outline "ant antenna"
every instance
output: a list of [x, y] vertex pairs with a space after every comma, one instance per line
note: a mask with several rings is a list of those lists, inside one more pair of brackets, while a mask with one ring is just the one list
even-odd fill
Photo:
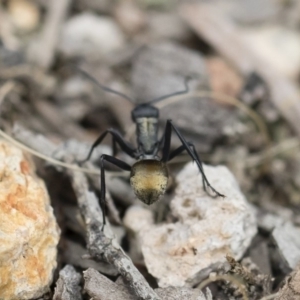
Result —
[[108, 87], [104, 86], [98, 82], [95, 78], [86, 72], [81, 69], [77, 67], [74, 67], [77, 71], [83, 75], [88, 79], [91, 81], [103, 90], [107, 92], [115, 94], [125, 99], [134, 104], [135, 104], [133, 99], [126, 95], [120, 92], [114, 90]]
[[162, 96], [148, 102], [147, 104], [152, 104], [157, 103], [165, 99], [175, 96], [188, 93], [189, 92], [189, 88], [188, 83], [192, 78], [193, 77], [188, 76], [186, 78], [185, 76], [184, 83], [185, 89], [181, 91], [175, 92], [174, 93]]

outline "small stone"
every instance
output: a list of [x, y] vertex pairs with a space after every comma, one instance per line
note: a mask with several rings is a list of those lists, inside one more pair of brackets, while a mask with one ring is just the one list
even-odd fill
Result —
[[155, 291], [162, 300], [171, 300], [175, 299], [186, 300], [212, 300], [212, 296], [211, 295], [210, 290], [208, 290], [206, 298], [205, 296], [202, 292], [197, 289], [195, 289], [184, 287], [179, 288], [173, 287], [168, 287], [166, 288], [159, 288], [155, 289]]
[[8, 1], [8, 9], [9, 15], [13, 23], [16, 28], [17, 29], [24, 32], [30, 32], [37, 28], [38, 25], [40, 20], [40, 13], [38, 8], [34, 1], [22, 0], [12, 0]]
[[285, 221], [282, 217], [274, 215], [275, 214], [265, 213], [261, 213], [258, 211], [257, 213], [258, 227], [268, 232], [272, 232], [274, 228], [282, 226], [285, 222]]
[[79, 56], [89, 60], [101, 59], [110, 55], [114, 51], [120, 50], [124, 44], [125, 40], [121, 31], [114, 21], [108, 17], [100, 17], [92, 13], [82, 13], [84, 14], [76, 15], [68, 20], [62, 29], [62, 32], [58, 48], [66, 57], [74, 57]]
[[125, 32], [131, 35], [135, 34], [145, 27], [146, 23], [146, 17], [143, 11], [139, 9], [137, 5], [134, 2], [130, 1], [120, 1], [116, 6], [114, 10], [114, 13], [116, 20]]
[[276, 25], [263, 26], [265, 27], [239, 29], [243, 38], [248, 43], [250, 48], [255, 47], [260, 54], [262, 60], [265, 60], [266, 64], [270, 65], [281, 74], [292, 79], [296, 79], [298, 77], [300, 69], [300, 38], [298, 32]]
[[[220, 166], [216, 167], [204, 166], [204, 170], [209, 181], [213, 187], [225, 196], [225, 198], [211, 198], [203, 191], [201, 176], [195, 164], [189, 162], [176, 178], [178, 185], [175, 192], [175, 196], [171, 202], [171, 213], [178, 221], [174, 223], [154, 225], [151, 218], [145, 217], [142, 223], [133, 220], [137, 211], [131, 210], [126, 211], [125, 221], [129, 223], [132, 230], [136, 233], [141, 245], [142, 253], [149, 273], [158, 279], [159, 287], [178, 286], [186, 286], [200, 278], [202, 273], [208, 268], [226, 261], [226, 255], [230, 255], [236, 259], [240, 259], [250, 244], [257, 231], [255, 213], [242, 194], [234, 177], [226, 167]], [[141, 212], [138, 216], [140, 221]]]
[[112, 281], [94, 269], [90, 268], [83, 272], [84, 282], [84, 289], [88, 295], [94, 299], [108, 300], [112, 299], [121, 300], [137, 300], [137, 298], [127, 287], [122, 284], [118, 284]]
[[285, 222], [287, 223], [277, 225], [273, 231], [272, 236], [277, 246], [282, 257], [287, 264], [289, 268], [294, 269], [300, 262], [300, 228], [293, 226], [293, 224], [289, 222]]
[[65, 98], [67, 99], [70, 98], [74, 98], [87, 95], [89, 94], [92, 86], [90, 82], [79, 76], [73, 76], [67, 80], [62, 83], [59, 92], [58, 96], [64, 100], [61, 101], [66, 101]]
[[242, 87], [243, 79], [239, 75], [225, 60], [217, 56], [213, 56], [207, 59], [206, 58], [206, 63], [209, 75], [210, 81], [211, 89], [215, 92], [235, 97], [238, 93]]
[[53, 298], [53, 300], [82, 300], [81, 291], [81, 289], [79, 285], [82, 277], [79, 273], [77, 273], [74, 267], [70, 265], [66, 265], [59, 273], [59, 279], [57, 280], [55, 292]]
[[37, 177], [32, 163], [28, 156], [23, 154], [19, 149], [5, 142], [0, 141], [0, 229], [0, 300], [23, 300], [36, 298], [44, 294], [48, 290], [53, 278], [53, 272], [57, 264], [56, 259], [57, 251], [56, 247], [59, 240], [59, 229], [55, 220], [47, 191], [42, 180]]

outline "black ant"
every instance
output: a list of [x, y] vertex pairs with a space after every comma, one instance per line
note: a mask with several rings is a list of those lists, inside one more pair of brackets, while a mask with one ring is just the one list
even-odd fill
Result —
[[[116, 166], [125, 171], [130, 172], [130, 183], [137, 197], [146, 204], [150, 205], [157, 201], [161, 195], [165, 193], [168, 181], [168, 171], [166, 163], [186, 150], [191, 157], [196, 163], [202, 176], [203, 189], [210, 197], [225, 197], [213, 188], [210, 184], [204, 172], [202, 163], [196, 151], [193, 143], [187, 142], [178, 129], [169, 118], [167, 121], [165, 129], [161, 139], [158, 139], [158, 125], [159, 111], [154, 104], [171, 97], [189, 92], [188, 83], [189, 78], [186, 78], [184, 82], [185, 87], [184, 90], [160, 97], [146, 103], [137, 105], [132, 111], [132, 120], [136, 125], [137, 147], [135, 147], [125, 140], [117, 130], [112, 128], [103, 132], [92, 145], [88, 155], [81, 163], [88, 161], [90, 158], [94, 149], [103, 141], [107, 134], [111, 134], [112, 138], [113, 156], [104, 154], [100, 156], [101, 182], [100, 204], [103, 215], [103, 228], [106, 223], [105, 214], [106, 209], [105, 204], [105, 196], [106, 192], [105, 185], [105, 177], [104, 160]], [[116, 158], [116, 148], [117, 144], [128, 155], [138, 161], [131, 166], [123, 161]], [[92, 77], [84, 71], [79, 71], [105, 91], [116, 94], [133, 103], [133, 99], [122, 93], [103, 86]], [[170, 153], [171, 135], [173, 130], [176, 133], [182, 144], [182, 145]], [[208, 193], [207, 186], [214, 192], [214, 196]], [[162, 149], [162, 157], [159, 159], [158, 152]]]

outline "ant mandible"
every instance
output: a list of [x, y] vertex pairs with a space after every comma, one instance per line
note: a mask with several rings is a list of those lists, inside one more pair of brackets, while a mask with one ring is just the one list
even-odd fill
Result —
[[[102, 154], [100, 158], [100, 164], [101, 174], [100, 178], [101, 184], [100, 201], [103, 217], [103, 229], [106, 223], [106, 205], [105, 196], [106, 194], [104, 160], [116, 166], [125, 171], [130, 172], [130, 182], [136, 197], [146, 204], [150, 205], [157, 201], [166, 191], [168, 180], [168, 170], [166, 164], [185, 150], [196, 163], [202, 176], [203, 189], [210, 197], [224, 197], [224, 195], [215, 190], [210, 184], [204, 172], [202, 163], [196, 151], [193, 143], [187, 142], [178, 129], [171, 120], [167, 120], [164, 132], [160, 140], [158, 137], [158, 125], [159, 111], [154, 104], [171, 97], [189, 92], [188, 83], [189, 77], [184, 80], [185, 89], [184, 90], [160, 97], [146, 103], [136, 105], [131, 114], [132, 120], [136, 125], [137, 148], [125, 140], [117, 130], [112, 128], [105, 131], [98, 137], [91, 147], [87, 157], [81, 163], [85, 162], [89, 160], [94, 150], [103, 140], [109, 133], [112, 137], [112, 141], [113, 155]], [[104, 86], [83, 70], [78, 70], [85, 76], [92, 81], [104, 91], [116, 94], [129, 101], [134, 104], [134, 100], [124, 94]], [[132, 166], [121, 160], [115, 157], [117, 144], [127, 154], [131, 157], [137, 160]], [[175, 132], [182, 144], [176, 149], [170, 152], [171, 138], [172, 131]], [[214, 192], [213, 196], [208, 193], [207, 186]], [[162, 151], [162, 156], [160, 159], [157, 152]]]

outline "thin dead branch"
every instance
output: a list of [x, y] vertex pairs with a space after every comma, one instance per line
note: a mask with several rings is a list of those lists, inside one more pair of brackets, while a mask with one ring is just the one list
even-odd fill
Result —
[[77, 197], [79, 208], [86, 225], [87, 235], [87, 247], [92, 258], [98, 261], [106, 261], [111, 264], [114, 265], [122, 276], [124, 280], [139, 298], [140, 299], [159, 300], [159, 298], [133, 264], [131, 260], [123, 251], [114, 238], [112, 238], [109, 226], [105, 226], [104, 233], [101, 229], [103, 224], [102, 219], [102, 213], [98, 203], [98, 200], [94, 193], [89, 191], [88, 183], [86, 177], [82, 173], [70, 171], [71, 179], [74, 190]]
[[66, 17], [71, 0], [54, 0], [48, 2], [48, 11], [46, 17], [44, 26], [42, 32], [37, 41], [34, 42], [31, 48], [29, 48], [29, 59], [39, 66], [47, 70], [51, 65], [53, 61], [55, 54], [56, 47], [62, 25]]
[[8, 81], [6, 82], [1, 86], [0, 91], [0, 105], [1, 105], [6, 96], [14, 89], [15, 85], [16, 84], [12, 81]]

